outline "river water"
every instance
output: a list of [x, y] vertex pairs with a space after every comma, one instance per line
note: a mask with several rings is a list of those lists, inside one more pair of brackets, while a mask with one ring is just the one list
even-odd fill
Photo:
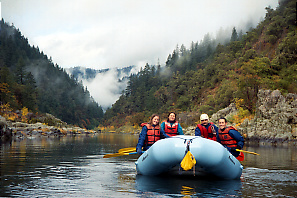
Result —
[[228, 181], [193, 177], [195, 176], [181, 177], [153, 177], [137, 175], [134, 163], [137, 159], [137, 155], [124, 156], [111, 158], [103, 158], [103, 155], [116, 152], [121, 148], [131, 147], [137, 144], [138, 136], [121, 134], [99, 134], [92, 136], [83, 136], [27, 139], [14, 141], [10, 144], [1, 145], [0, 160], [1, 180], [0, 193], [1, 197], [264, 197], [297, 197], [297, 146], [284, 145], [280, 146], [250, 145], [243, 148], [261, 155], [245, 154], [245, 160], [241, 163], [244, 167], [241, 179]]

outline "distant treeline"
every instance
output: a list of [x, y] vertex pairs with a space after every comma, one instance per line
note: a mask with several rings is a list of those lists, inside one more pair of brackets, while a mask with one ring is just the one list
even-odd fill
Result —
[[271, 89], [278, 89], [285, 94], [289, 92], [296, 93], [297, 89], [297, 54], [296, 17], [296, 0], [283, 0], [276, 10], [266, 7], [267, 12], [264, 20], [244, 34], [234, 28], [231, 34], [230, 41], [226, 44], [221, 44], [207, 34], [201, 42], [193, 42], [189, 50], [184, 45], [178, 46], [168, 57], [165, 67], [146, 64], [139, 73], [131, 75], [126, 89], [119, 99], [104, 115], [104, 125], [121, 126], [127, 124], [136, 125], [143, 121], [147, 121], [149, 116], [153, 113], [166, 114], [170, 111], [183, 112], [196, 112], [212, 114], [234, 102], [241, 111], [242, 117], [254, 114], [258, 90], [262, 88]]
[[[85, 80], [94, 79], [97, 75], [98, 74], [103, 74], [108, 72], [111, 70], [110, 68], [97, 70], [97, 69], [86, 68], [77, 66], [72, 68], [67, 69], [67, 72], [71, 74], [74, 78], [81, 79], [87, 79]], [[117, 68], [116, 69], [117, 73], [117, 77], [119, 80], [123, 80], [123, 76], [128, 76], [135, 67], [136, 66], [127, 66], [129, 67]]]
[[0, 22], [1, 26], [0, 33], [0, 105], [9, 104], [10, 108], [14, 110], [21, 109], [25, 107], [35, 113], [49, 113], [70, 124], [77, 125], [90, 129], [98, 126], [103, 116], [103, 110], [94, 100], [90, 95], [89, 91], [72, 76], [70, 76], [61, 68], [57, 64], [53, 64], [51, 58], [49, 58], [35, 46], [30, 46], [28, 41], [14, 25], [10, 25], [2, 19]]

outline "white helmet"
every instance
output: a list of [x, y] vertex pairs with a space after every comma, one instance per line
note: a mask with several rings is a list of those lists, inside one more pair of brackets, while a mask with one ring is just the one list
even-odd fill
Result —
[[201, 120], [207, 120], [205, 119], [209, 120], [209, 118], [207, 114], [201, 114], [200, 119]]

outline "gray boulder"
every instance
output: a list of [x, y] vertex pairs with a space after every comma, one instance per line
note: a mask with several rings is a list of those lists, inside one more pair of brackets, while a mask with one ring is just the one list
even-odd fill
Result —
[[0, 117], [0, 132], [1, 142], [4, 142], [11, 141], [12, 137], [12, 130], [9, 128], [5, 118], [1, 116]]
[[240, 126], [243, 133], [247, 134], [247, 138], [252, 139], [263, 139], [275, 141], [276, 140], [284, 141], [293, 139], [297, 136], [296, 132], [297, 120], [297, 95], [290, 93], [285, 96], [284, 97], [278, 89], [273, 91], [269, 90], [259, 90], [258, 94], [258, 98], [257, 102], [255, 115], [254, 119], [250, 120], [246, 120], [245, 124]]

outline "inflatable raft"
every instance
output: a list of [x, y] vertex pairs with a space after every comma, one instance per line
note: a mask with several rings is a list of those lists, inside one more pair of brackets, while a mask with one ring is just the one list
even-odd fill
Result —
[[[179, 170], [179, 174], [185, 172], [189, 172], [192, 174], [194, 169], [194, 174], [201, 172], [208, 175], [212, 175], [224, 179], [239, 179], [242, 173], [243, 166], [240, 163], [230, 152], [218, 142], [197, 136], [189, 136], [181, 135], [160, 140], [153, 144], [153, 146], [142, 154], [135, 163], [136, 167], [137, 173], [143, 175], [158, 175], [169, 172], [173, 170]], [[197, 162], [191, 171], [181, 171], [180, 165], [185, 156], [185, 155], [189, 150]]]

